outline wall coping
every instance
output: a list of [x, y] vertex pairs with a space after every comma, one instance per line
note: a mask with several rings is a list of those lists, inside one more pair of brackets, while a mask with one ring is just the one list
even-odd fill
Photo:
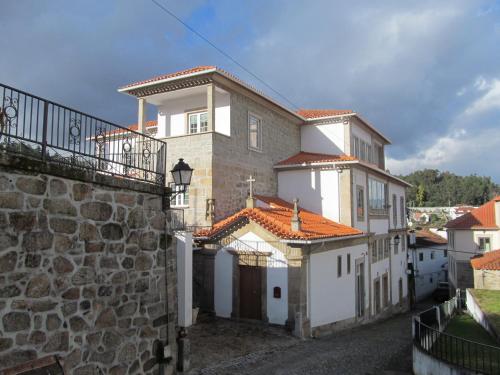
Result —
[[42, 173], [65, 178], [98, 184], [119, 189], [124, 189], [153, 194], [162, 196], [166, 194], [169, 188], [141, 181], [123, 178], [117, 176], [104, 174], [67, 165], [39, 160], [22, 155], [6, 153], [0, 153], [0, 166], [9, 169], [16, 169], [35, 174]]

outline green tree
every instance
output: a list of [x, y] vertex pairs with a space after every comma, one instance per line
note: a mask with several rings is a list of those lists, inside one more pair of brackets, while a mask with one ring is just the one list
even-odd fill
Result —
[[420, 207], [424, 206], [425, 199], [426, 197], [425, 188], [423, 184], [420, 184], [418, 187], [416, 194], [416, 203], [418, 207]]

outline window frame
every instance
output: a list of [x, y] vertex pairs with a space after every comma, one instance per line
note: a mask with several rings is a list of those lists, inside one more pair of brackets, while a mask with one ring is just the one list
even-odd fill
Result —
[[[187, 111], [186, 114], [186, 125], [187, 131], [185, 132], [189, 135], [194, 134], [208, 133], [208, 112], [206, 108], [202, 109]], [[190, 120], [191, 116], [196, 116], [197, 118], [197, 131], [195, 132], [191, 132], [191, 125]], [[201, 115], [204, 115], [202, 114], [206, 114], [207, 118], [207, 122], [206, 129], [202, 132], [201, 119]]]
[[[248, 112], [247, 123], [247, 127], [248, 145], [248, 149], [252, 151], [261, 152], [263, 151], [263, 146], [262, 142], [263, 138], [262, 134], [263, 132], [263, 122], [262, 117], [250, 111]], [[251, 132], [250, 125], [251, 127], [250, 121], [252, 117], [258, 120], [257, 127], [257, 143], [258, 143], [257, 147], [252, 146], [251, 143], [251, 135], [250, 137]]]
[[337, 278], [343, 277], [342, 276], [342, 255], [338, 255], [337, 258]]
[[[489, 236], [479, 236], [477, 237], [478, 243], [478, 250], [484, 252], [492, 251], [491, 250], [491, 237]], [[486, 239], [487, 240], [488, 246], [490, 248], [486, 249], [486, 246], [483, 249], [481, 246], [481, 240], [484, 240], [484, 244], [486, 245]]]
[[[364, 195], [365, 197], [364, 191], [364, 187], [360, 185], [356, 185], [356, 208], [357, 220], [360, 221], [364, 221], [365, 219], [365, 202]], [[361, 193], [361, 198], [360, 196]]]
[[[176, 195], [173, 195], [170, 200], [170, 206], [172, 207], [181, 208], [185, 208], [189, 207], [189, 200], [190, 196], [189, 191], [189, 186], [185, 186], [185, 191]], [[176, 185], [172, 181], [169, 185], [172, 190], [172, 192], [176, 192], [175, 193], [179, 191], [181, 187], [180, 185]]]
[[[388, 215], [388, 207], [387, 203], [388, 199], [388, 186], [387, 182], [384, 182], [372, 177], [368, 177], [368, 203], [369, 213], [372, 215]], [[379, 188], [381, 193], [383, 194], [379, 194]], [[381, 200], [381, 204], [377, 203]]]
[[392, 202], [393, 208], [392, 206], [393, 220], [393, 225], [395, 229], [397, 226], [398, 221], [397, 218], [397, 211], [398, 213], [397, 206], [397, 196], [396, 194], [392, 194]]
[[349, 274], [351, 273], [351, 255], [349, 252], [347, 255], [346, 263], [347, 261], [346, 268], [346, 273]]
[[406, 214], [405, 202], [405, 198], [404, 196], [400, 196], [400, 216], [401, 227], [404, 228], [405, 228]]

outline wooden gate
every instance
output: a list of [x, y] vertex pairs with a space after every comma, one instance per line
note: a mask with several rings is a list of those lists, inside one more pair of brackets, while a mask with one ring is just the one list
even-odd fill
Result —
[[262, 320], [262, 304], [261, 269], [260, 267], [239, 265], [240, 277], [240, 317], [247, 319]]

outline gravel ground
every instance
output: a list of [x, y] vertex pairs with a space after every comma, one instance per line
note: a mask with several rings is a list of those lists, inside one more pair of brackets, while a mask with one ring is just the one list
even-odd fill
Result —
[[190, 375], [199, 374], [263, 374], [267, 375], [322, 374], [374, 374], [411, 374], [412, 357], [411, 350], [411, 314], [407, 313], [383, 321], [344, 331], [318, 339], [300, 340], [289, 335], [283, 329], [276, 327], [267, 327], [251, 324], [240, 323], [214, 318], [205, 320], [193, 327], [190, 333], [192, 358]]

